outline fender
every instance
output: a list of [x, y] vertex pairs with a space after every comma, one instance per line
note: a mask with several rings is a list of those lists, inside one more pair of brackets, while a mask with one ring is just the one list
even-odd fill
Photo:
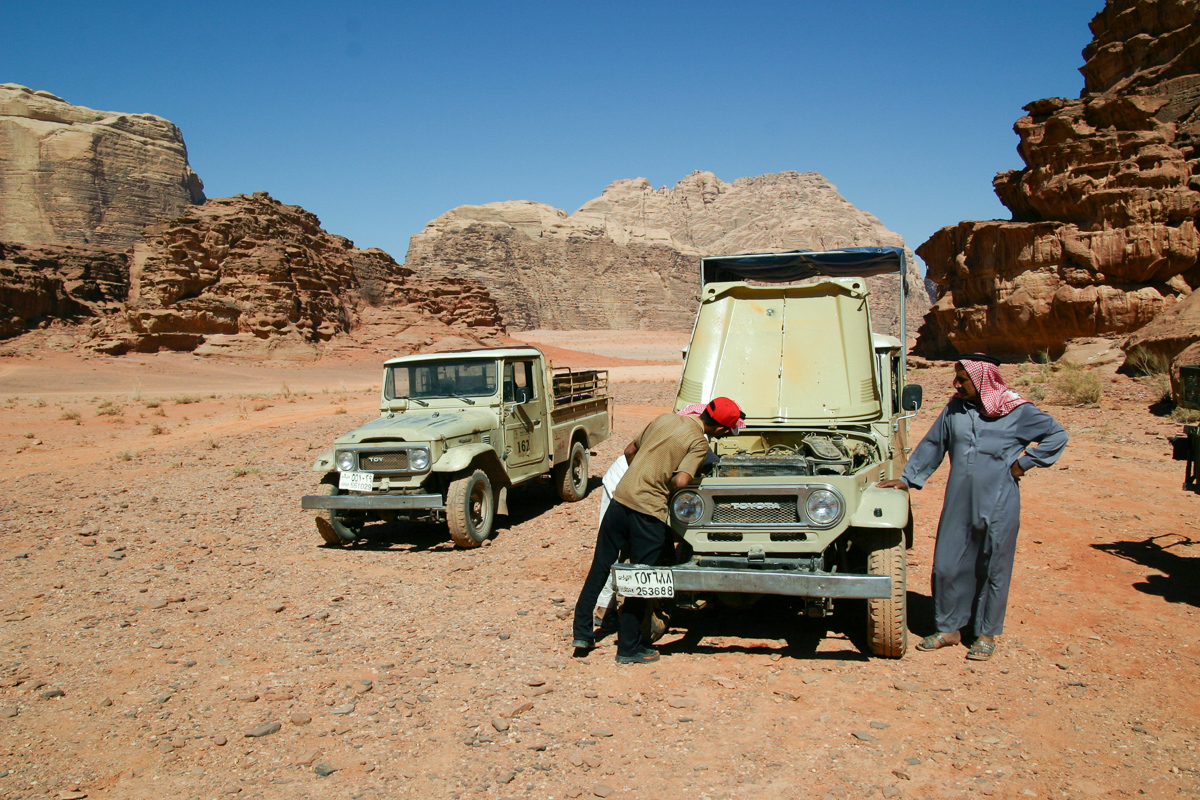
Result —
[[319, 457], [310, 470], [324, 473], [329, 472], [336, 472], [335, 457], [335, 450], [328, 450]]
[[569, 429], [560, 429], [554, 431], [552, 446], [553, 450], [553, 460], [555, 464], [561, 464], [567, 459], [572, 444], [576, 438], [581, 438], [586, 448], [590, 448], [588, 433], [586, 429], [581, 423]]
[[[872, 485], [865, 489], [859, 499], [858, 507], [849, 519], [849, 526], [861, 528], [882, 528], [905, 529], [910, 523], [910, 506], [908, 494], [902, 490], [892, 489], [882, 489]], [[876, 515], [877, 510], [881, 513]]]
[[510, 485], [506, 471], [491, 445], [480, 443], [475, 443], [450, 448], [431, 468], [431, 472], [446, 473], [453, 473], [462, 471], [473, 465], [485, 470], [496, 485], [502, 488]]

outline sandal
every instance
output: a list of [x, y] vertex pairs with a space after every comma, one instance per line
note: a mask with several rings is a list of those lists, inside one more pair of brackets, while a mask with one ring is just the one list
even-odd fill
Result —
[[981, 661], [985, 661], [991, 658], [996, 649], [996, 645], [993, 643], [977, 641], [970, 647], [966, 659]]
[[924, 637], [921, 642], [916, 645], [916, 649], [922, 651], [932, 651], [946, 647], [954, 646], [960, 642], [952, 642], [947, 640], [944, 633], [939, 632], [932, 635]]

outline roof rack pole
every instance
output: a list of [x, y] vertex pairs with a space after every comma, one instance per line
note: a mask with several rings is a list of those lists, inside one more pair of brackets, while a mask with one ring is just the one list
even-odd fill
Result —
[[907, 296], [907, 255], [901, 251], [900, 258], [900, 309], [899, 318], [900, 322], [901, 360], [901, 377], [907, 382], [907, 337], [906, 318]]

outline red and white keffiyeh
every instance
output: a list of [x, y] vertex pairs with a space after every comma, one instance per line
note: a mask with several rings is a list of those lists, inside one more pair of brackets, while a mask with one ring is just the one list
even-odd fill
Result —
[[1031, 402], [1008, 387], [996, 365], [984, 361], [962, 360], [955, 366], [961, 366], [969, 375], [979, 393], [984, 415], [990, 417], [1001, 417], [1007, 415], [1020, 405]]

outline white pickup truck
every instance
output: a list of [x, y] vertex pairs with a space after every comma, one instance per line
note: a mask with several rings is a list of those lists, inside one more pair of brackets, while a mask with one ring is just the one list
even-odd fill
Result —
[[302, 497], [302, 508], [318, 510], [316, 525], [323, 539], [332, 546], [360, 539], [368, 522], [407, 519], [446, 521], [453, 542], [464, 548], [477, 547], [493, 534], [496, 513], [507, 514], [508, 489], [550, 473], [563, 500], [574, 503], [587, 493], [590, 449], [608, 437], [612, 425], [606, 370], [552, 369], [541, 351], [529, 345], [409, 356], [386, 361], [379, 417], [339, 437], [312, 467], [322, 474], [317, 495]]

